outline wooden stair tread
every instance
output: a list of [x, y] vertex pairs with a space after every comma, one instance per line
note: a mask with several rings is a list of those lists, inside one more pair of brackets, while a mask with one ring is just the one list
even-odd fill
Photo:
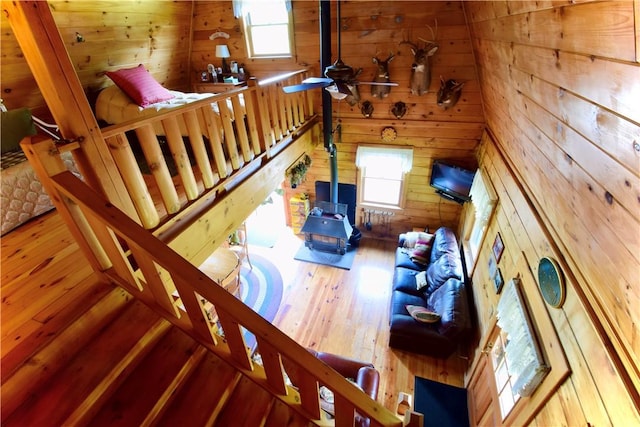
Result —
[[2, 357], [0, 361], [2, 368], [2, 383], [7, 378], [24, 362], [25, 358], [33, 354], [53, 341], [65, 327], [80, 317], [109, 293], [114, 291], [114, 285], [97, 281], [97, 276], [91, 276], [70, 291], [64, 301], [56, 300], [43, 311], [38, 314], [42, 318], [35, 317], [29, 322], [35, 324], [35, 328], [31, 329], [25, 324], [3, 340], [0, 346], [2, 350]]
[[54, 340], [34, 354], [26, 357], [14, 372], [5, 373], [3, 368], [2, 395], [2, 417], [3, 421], [28, 399], [30, 395], [41, 390], [44, 383], [54, 376], [59, 370], [64, 368], [84, 346], [88, 344], [93, 338], [97, 334], [123, 312], [127, 306], [133, 304], [131, 297], [127, 292], [119, 288], [115, 288], [103, 298], [64, 329]]
[[[163, 393], [171, 387], [177, 387], [173, 380], [180, 375], [184, 365], [192, 365], [189, 370], [194, 368], [200, 360], [191, 360], [192, 356], [201, 346], [178, 328], [172, 327], [169, 331], [115, 392], [112, 397], [101, 409], [91, 421], [91, 425], [96, 427], [105, 426], [123, 426], [142, 425], [144, 420], [154, 409], [156, 403], [164, 404], [163, 399], [169, 399]], [[173, 394], [173, 390], [169, 391]]]
[[228, 400], [219, 417], [216, 419], [215, 426], [254, 427], [263, 426], [274, 402], [274, 399], [268, 392], [245, 377], [242, 377], [229, 400]]
[[[138, 342], [147, 342], [153, 344], [157, 337], [146, 338], [150, 330], [162, 334], [162, 330], [154, 329], [154, 325], [159, 323], [169, 325], [165, 320], [160, 320], [158, 315], [139, 302], [134, 301], [116, 318], [108, 321], [97, 335], [96, 335], [46, 383], [36, 387], [30, 386], [30, 398], [3, 424], [7, 426], [42, 425], [63, 425], [68, 416], [90, 396], [97, 387], [101, 386], [101, 392], [109, 391], [109, 385], [104, 384], [104, 378], [117, 379], [121, 374], [122, 368], [113, 375], [112, 370], [122, 365], [122, 360], [126, 358], [126, 369], [131, 369], [148, 349], [140, 349]], [[132, 358], [128, 355], [135, 353]]]
[[227, 400], [240, 380], [241, 376], [236, 370], [214, 354], [209, 352], [190, 377], [189, 382], [174, 399], [158, 423], [158, 427], [172, 427], [178, 425], [188, 425], [192, 426], [211, 425], [222, 409]]
[[264, 427], [308, 427], [312, 424], [297, 412], [293, 410], [279, 400], [276, 399], [266, 421]]

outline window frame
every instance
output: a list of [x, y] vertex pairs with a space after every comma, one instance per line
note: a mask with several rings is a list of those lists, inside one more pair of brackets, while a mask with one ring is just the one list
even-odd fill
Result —
[[[364, 197], [366, 187], [365, 182], [366, 178], [368, 177], [366, 173], [367, 167], [356, 163], [357, 173], [357, 188], [358, 206], [376, 209], [382, 209], [390, 211], [395, 211], [404, 210], [406, 203], [406, 198], [408, 183], [408, 178], [410, 173], [410, 169], [400, 174], [400, 179], [389, 179], [386, 181], [391, 181], [395, 182], [399, 181], [400, 185], [398, 192], [398, 204], [389, 204], [365, 200]], [[413, 158], [413, 147], [398, 146], [380, 145], [371, 146], [371, 145], [360, 144], [358, 148], [362, 147], [370, 149], [374, 149], [382, 151], [387, 150], [411, 150], [411, 155]], [[380, 179], [377, 175], [375, 179]]]
[[255, 59], [291, 58], [295, 57], [295, 48], [294, 33], [293, 16], [291, 0], [270, 0], [273, 1], [282, 1], [284, 4], [287, 11], [287, 26], [289, 42], [289, 53], [277, 53], [273, 52], [264, 54], [255, 54], [252, 32], [252, 27], [259, 27], [280, 26], [284, 24], [282, 22], [263, 25], [252, 25], [244, 4], [246, 3], [242, 0], [236, 0], [239, 5], [236, 13], [241, 18], [244, 32], [248, 58]]

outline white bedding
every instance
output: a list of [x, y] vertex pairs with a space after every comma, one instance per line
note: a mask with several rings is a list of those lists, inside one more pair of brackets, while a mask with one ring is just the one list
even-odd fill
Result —
[[[40, 215], [54, 208], [54, 206], [28, 161], [25, 160], [1, 171], [1, 196], [0, 200], [1, 218], [1, 234], [3, 235], [32, 218]], [[62, 154], [62, 158], [67, 168], [79, 176], [79, 172], [74, 163], [71, 154], [67, 152]]]
[[[188, 93], [170, 90], [175, 97], [169, 100], [157, 103], [148, 106], [144, 108], [136, 104], [121, 90], [117, 86], [113, 85], [108, 87], [101, 91], [96, 100], [96, 118], [110, 124], [118, 124], [127, 121], [148, 117], [165, 110], [171, 109], [212, 96], [212, 93]], [[156, 135], [165, 135], [161, 123], [155, 123], [154, 128]], [[186, 127], [181, 117], [178, 120], [182, 135], [187, 136]], [[232, 120], [234, 114], [231, 101], [227, 98], [227, 104], [232, 115]], [[218, 105], [215, 102], [211, 104], [213, 110], [219, 115]], [[240, 96], [241, 105], [243, 103], [242, 94]]]

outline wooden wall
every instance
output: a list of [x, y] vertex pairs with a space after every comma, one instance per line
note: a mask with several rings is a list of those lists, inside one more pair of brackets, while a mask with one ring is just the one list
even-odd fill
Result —
[[[173, 2], [143, 2], [131, 0], [109, 1], [55, 1], [48, 2], [83, 87], [90, 93], [111, 83], [103, 72], [136, 66], [142, 63], [161, 84], [171, 89], [184, 90], [188, 89], [189, 58], [191, 39], [192, 3], [179, 1]], [[9, 108], [29, 107], [38, 115], [48, 116], [46, 106], [4, 14], [0, 19], [2, 64], [0, 88], [4, 102]], [[85, 40], [78, 42], [77, 33]]]
[[486, 170], [500, 198], [473, 275], [474, 296], [482, 335], [487, 333], [498, 299], [486, 268], [495, 234], [501, 233], [506, 249], [499, 266], [507, 280], [515, 275], [516, 260], [523, 254], [535, 278], [539, 258], [547, 255], [559, 260], [567, 279], [567, 300], [561, 309], [547, 308], [573, 373], [539, 412], [529, 406], [534, 425], [640, 425], [638, 390], [640, 343], [639, 324], [640, 278], [640, 149], [640, 71], [638, 51], [638, 2], [588, 2], [561, 6], [553, 2], [495, 2], [464, 2], [478, 63], [488, 128], [494, 139], [486, 138], [479, 155], [479, 164]]
[[[345, 102], [333, 101], [334, 124], [342, 123], [342, 139], [337, 141], [339, 182], [356, 184], [355, 152], [359, 143], [381, 144], [380, 131], [387, 126], [395, 127], [399, 136], [393, 144], [414, 147], [414, 167], [409, 177], [409, 192], [406, 210], [393, 216], [389, 225], [378, 224], [374, 217], [372, 235], [396, 239], [398, 233], [416, 226], [436, 228], [441, 225], [456, 226], [461, 210], [460, 205], [440, 198], [428, 184], [433, 158], [446, 158], [459, 165], [473, 169], [477, 166], [474, 153], [484, 128], [484, 118], [470, 39], [461, 2], [413, 1], [379, 2], [372, 1], [341, 1], [341, 54], [343, 61], [355, 69], [363, 68], [359, 81], [373, 81], [376, 65], [371, 61], [375, 55], [384, 60], [392, 51], [396, 56], [390, 63], [391, 80], [399, 83], [384, 100], [371, 97], [370, 86], [360, 86], [361, 101], [370, 100], [374, 106], [373, 118], [363, 118], [359, 105], [351, 106]], [[310, 66], [314, 75], [319, 76], [319, 4], [315, 1], [292, 1], [295, 29], [296, 56], [290, 60], [276, 59], [247, 59], [241, 21], [234, 18], [230, 2], [210, 2], [198, 1], [196, 5], [192, 62], [194, 69], [205, 69], [207, 62], [220, 63], [213, 55], [214, 45], [226, 41], [218, 38], [215, 43], [208, 40], [208, 36], [219, 29], [230, 34], [228, 43], [232, 58], [245, 65], [253, 75], [263, 76], [278, 70], [292, 70]], [[429, 93], [422, 96], [410, 95], [409, 81], [413, 56], [408, 46], [399, 44], [404, 40], [418, 42], [418, 38], [432, 39], [428, 25], [436, 31], [440, 49], [433, 58], [432, 79]], [[436, 106], [436, 97], [440, 76], [465, 81], [462, 97], [454, 109], [445, 111]], [[321, 146], [312, 155], [313, 162], [305, 183], [294, 191], [313, 195], [315, 180], [330, 181], [330, 175], [328, 155]], [[391, 106], [398, 101], [406, 102], [409, 112], [400, 121], [391, 114]], [[337, 57], [336, 32], [336, 3], [332, 1], [333, 59]], [[320, 112], [320, 90], [316, 90], [317, 107]]]

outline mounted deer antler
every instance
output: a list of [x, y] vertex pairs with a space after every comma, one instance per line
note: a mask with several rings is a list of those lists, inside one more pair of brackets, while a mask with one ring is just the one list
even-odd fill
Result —
[[[373, 63], [377, 64], [377, 70], [374, 82], [381, 83], [389, 83], [390, 81], [388, 66], [395, 56], [391, 51], [386, 60], [382, 61], [377, 58], [377, 56], [372, 58]], [[371, 95], [375, 97], [379, 97], [381, 99], [388, 96], [390, 91], [390, 86], [371, 86]]]
[[429, 57], [434, 55], [440, 45], [435, 41], [437, 32], [437, 20], [436, 22], [436, 33], [430, 26], [426, 26], [431, 30], [433, 40], [430, 41], [419, 38], [418, 40], [423, 43], [422, 47], [408, 40], [400, 42], [400, 44], [406, 44], [410, 46], [414, 57], [414, 63], [412, 64], [411, 83], [411, 93], [413, 94], [422, 95], [428, 91], [431, 79], [431, 71], [429, 61]]

